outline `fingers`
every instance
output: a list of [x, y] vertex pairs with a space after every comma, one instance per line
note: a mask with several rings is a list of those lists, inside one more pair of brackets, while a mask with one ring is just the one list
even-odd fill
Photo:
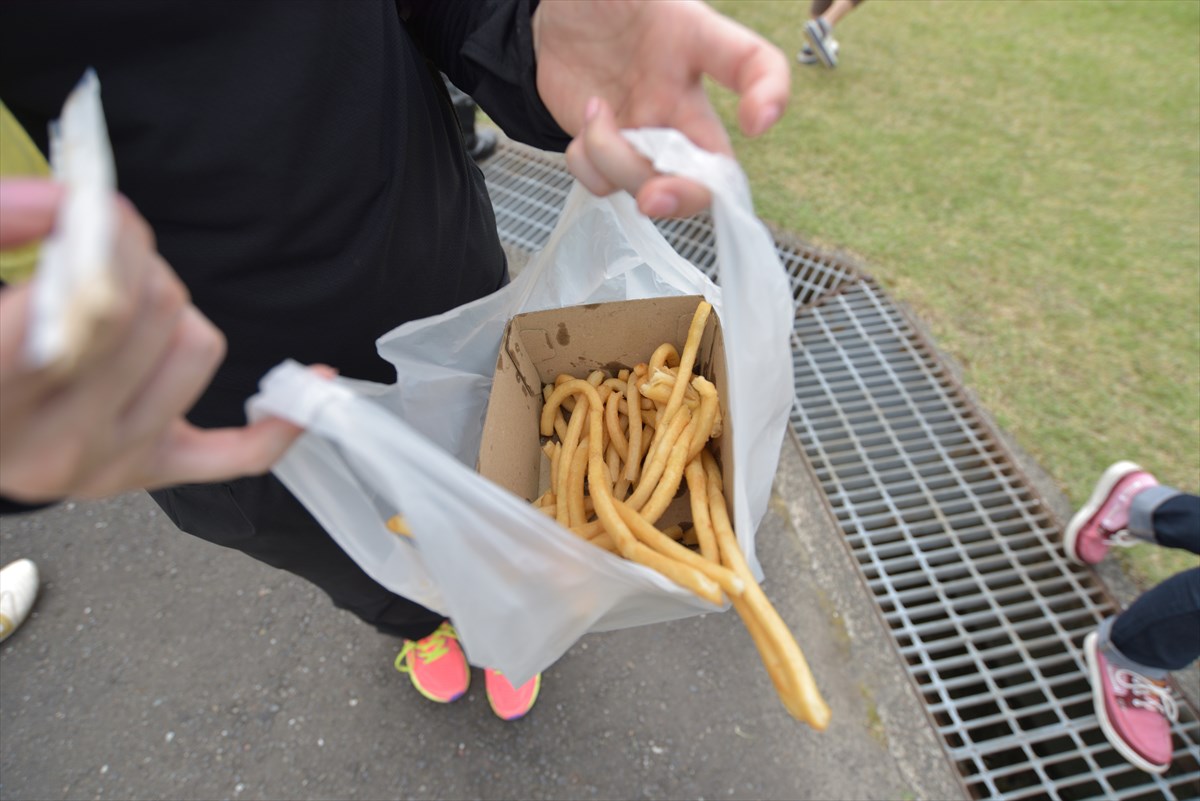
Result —
[[241, 428], [199, 429], [182, 420], [176, 422], [163, 444], [163, 457], [149, 486], [159, 487], [183, 483], [206, 483], [265, 473], [287, 450], [304, 430], [279, 418], [268, 418]]
[[156, 237], [151, 227], [132, 202], [125, 196], [119, 193], [114, 196], [118, 217], [118, 225], [127, 226], [129, 230], [145, 248], [151, 251], [157, 251]]
[[[125, 198], [115, 198], [116, 231], [111, 266], [116, 285], [111, 303], [84, 308], [74, 319], [82, 324], [86, 354], [67, 370], [54, 372], [27, 366], [20, 351], [28, 324], [30, 283], [5, 288], [0, 295], [0, 419], [3, 429], [0, 456], [3, 472], [0, 494], [32, 501], [68, 497], [100, 497], [138, 488], [220, 480], [267, 471], [301, 433], [298, 427], [274, 418], [242, 428], [204, 431], [191, 426], [184, 417], [209, 382], [224, 354], [224, 336], [192, 305], [186, 288], [156, 251], [153, 230]], [[42, 237], [52, 229], [63, 191], [51, 181], [0, 181], [0, 239], [6, 246]], [[313, 370], [326, 378], [335, 372], [323, 365]]]
[[617, 122], [609, 105], [599, 98], [592, 98], [588, 104], [584, 129], [567, 150], [567, 165], [572, 174], [593, 194], [605, 196], [621, 189], [637, 196], [639, 208], [644, 214], [654, 217], [688, 216], [706, 209], [711, 203], [711, 195], [705, 187], [687, 179], [657, 174], [649, 162], [638, 153], [621, 134]]
[[169, 344], [140, 386], [132, 400], [120, 413], [116, 423], [120, 439], [132, 443], [137, 443], [159, 431], [166, 422], [184, 414], [189, 410], [208, 384], [225, 353], [225, 339], [218, 329], [193, 307], [188, 306], [170, 339]]
[[586, 188], [593, 194], [600, 197], [604, 197], [618, 191], [618, 187], [601, 174], [588, 157], [583, 138], [579, 136], [572, 140], [565, 153], [568, 171]]
[[620, 133], [619, 127], [608, 103], [597, 97], [592, 97], [586, 107], [584, 128], [571, 146], [578, 144], [573, 160], [568, 160], [568, 165], [579, 164], [583, 169], [576, 176], [593, 193], [601, 196], [610, 194], [618, 188], [634, 194], [650, 178], [656, 174], [650, 163], [636, 152]]
[[[221, 481], [244, 476], [265, 473], [276, 463], [303, 432], [302, 428], [277, 418], [268, 418], [240, 428], [200, 429], [180, 420], [168, 431], [160, 449], [162, 457], [156, 468], [153, 480], [146, 485], [152, 488], [182, 483], [199, 483]], [[331, 379], [337, 372], [327, 365], [313, 365], [309, 369], [322, 378]]]
[[704, 211], [711, 205], [712, 197], [708, 189], [698, 183], [682, 177], [665, 175], [657, 175], [645, 184], [637, 194], [638, 205], [643, 214], [652, 217], [687, 217]]
[[45, 237], [53, 228], [62, 194], [62, 187], [50, 180], [30, 179], [7, 179], [0, 182], [0, 248], [10, 248]]
[[752, 31], [710, 9], [706, 9], [706, 23], [700, 26], [695, 40], [702, 71], [739, 95], [738, 117], [741, 130], [749, 136], [759, 136], [780, 119], [790, 96], [790, 64], [782, 51]]
[[[149, 378], [180, 342], [179, 336], [193, 336], [197, 342], [198, 312], [187, 302], [186, 293], [176, 275], [156, 254], [142, 252], [134, 255], [129, 263], [121, 268], [140, 273], [136, 284], [127, 288], [130, 293], [93, 330], [85, 361], [81, 363], [78, 380], [91, 387], [90, 393], [74, 393], [76, 405], [87, 404], [90, 409], [115, 419], [143, 392]], [[211, 375], [207, 366], [196, 364], [196, 370], [202, 370]], [[162, 423], [168, 418], [165, 409], [159, 416]], [[89, 413], [81, 407], [80, 414]]]
[[0, 380], [5, 381], [4, 392], [10, 392], [16, 389], [7, 383], [18, 378], [29, 369], [25, 362], [22, 351], [30, 313], [31, 297], [31, 284], [23, 283], [15, 286], [11, 286], [0, 291]]

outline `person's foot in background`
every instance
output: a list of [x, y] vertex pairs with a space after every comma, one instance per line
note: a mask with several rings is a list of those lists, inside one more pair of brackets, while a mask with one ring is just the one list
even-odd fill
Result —
[[1111, 546], [1128, 547], [1138, 541], [1128, 533], [1130, 510], [1134, 498], [1138, 493], [1158, 485], [1158, 480], [1131, 461], [1120, 461], [1110, 466], [1100, 478], [1087, 502], [1070, 520], [1064, 536], [1064, 551], [1075, 562], [1081, 564], [1098, 564], [1106, 555]]
[[[801, 64], [807, 66], [817, 65], [821, 62], [811, 45], [805, 44], [797, 55], [797, 61]], [[837, 41], [829, 38], [829, 45], [836, 60], [837, 53], [839, 48]]]
[[[822, 18], [810, 20], [805, 24], [804, 32], [808, 42], [807, 48], [823, 64], [829, 68], [836, 68], [838, 63], [838, 44], [832, 35], [832, 26]], [[803, 49], [797, 58], [804, 55]]]
[[35, 563], [28, 559], [19, 559], [0, 569], [0, 642], [6, 640], [26, 619], [36, 599], [39, 583], [38, 571]]
[[842, 19], [856, 8], [863, 0], [812, 0], [810, 7], [810, 19], [804, 26], [803, 31], [808, 42], [797, 55], [798, 62], [805, 65], [822, 64], [831, 69], [838, 67], [839, 45], [833, 36], [834, 29]]
[[1177, 720], [1177, 705], [1164, 681], [1153, 680], [1133, 670], [1117, 667], [1110, 663], [1096, 631], [1085, 638], [1084, 650], [1093, 692], [1094, 707], [1103, 732], [1111, 744], [1130, 763], [1147, 772], [1161, 774], [1167, 770], [1172, 760], [1172, 743], [1170, 725]]
[[478, 106], [471, 97], [456, 87], [444, 74], [443, 81], [450, 95], [459, 123], [467, 150], [471, 158], [477, 162], [483, 161], [493, 154], [498, 144], [498, 137], [494, 131], [478, 128], [476, 124], [476, 114]]

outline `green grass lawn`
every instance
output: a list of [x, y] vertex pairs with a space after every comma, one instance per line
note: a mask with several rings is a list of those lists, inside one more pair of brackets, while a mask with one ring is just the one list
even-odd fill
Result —
[[[757, 141], [734, 137], [737, 154], [750, 178], [761, 217], [808, 240], [855, 253], [886, 289], [930, 325], [939, 344], [964, 366], [966, 382], [1005, 429], [1051, 473], [1074, 504], [1084, 501], [1104, 467], [1122, 457], [1138, 461], [1169, 484], [1200, 492], [1200, 2], [906, 2], [871, 0], [838, 26], [842, 63], [836, 71], [793, 64], [793, 101], [781, 125]], [[714, 2], [714, 6], [770, 38], [793, 58], [809, 5], [801, 0]], [[1126, 564], [1144, 586], [1198, 562], [1194, 556], [1147, 547], [1130, 552]], [[716, 100], [731, 131], [736, 129], [732, 97], [719, 91]]]

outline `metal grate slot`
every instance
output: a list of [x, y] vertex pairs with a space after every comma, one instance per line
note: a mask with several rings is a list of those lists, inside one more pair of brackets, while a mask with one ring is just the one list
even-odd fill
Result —
[[546, 242], [557, 221], [573, 180], [563, 167], [561, 157], [529, 149], [500, 146], [492, 158], [485, 163], [484, 170], [498, 228], [503, 242], [530, 252], [540, 249]]
[[[796, 392], [791, 423], [833, 514], [949, 755], [972, 796], [983, 798], [1044, 798], [1179, 799], [1200, 797], [1200, 720], [1186, 703], [1173, 729], [1174, 763], [1164, 776], [1151, 776], [1131, 766], [1110, 747], [1095, 718], [1081, 648], [1083, 639], [1114, 606], [1093, 573], [1067, 562], [1060, 551], [1061, 529], [940, 360], [878, 287], [850, 265], [777, 239], [777, 250], [791, 280], [797, 313], [792, 340]], [[542, 247], [571, 185], [560, 159], [506, 143], [484, 166], [503, 242], [529, 250]], [[680, 253], [713, 276], [716, 261], [711, 223], [706, 216], [660, 223], [660, 230]]]

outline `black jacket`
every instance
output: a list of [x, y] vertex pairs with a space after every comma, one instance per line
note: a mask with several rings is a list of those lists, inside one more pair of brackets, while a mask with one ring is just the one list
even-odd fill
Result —
[[455, 116], [437, 71], [442, 70], [512, 136], [535, 146], [561, 150], [569, 141], [539, 100], [535, 90], [529, 0], [435, 0], [395, 4], [394, 0], [256, 0], [252, 2], [133, 0], [65, 2], [6, 0], [0, 4], [0, 96], [44, 150], [47, 122], [58, 115], [66, 95], [89, 65], [98, 71], [120, 186], [156, 231], [160, 251], [187, 284], [197, 305], [228, 337], [228, 357], [189, 417], [203, 427], [244, 423], [243, 405], [265, 372], [285, 358], [330, 364], [349, 376], [390, 383], [395, 373], [375, 354], [374, 339], [402, 322], [441, 312], [496, 290], [505, 281], [505, 264], [482, 174], [465, 153]]

